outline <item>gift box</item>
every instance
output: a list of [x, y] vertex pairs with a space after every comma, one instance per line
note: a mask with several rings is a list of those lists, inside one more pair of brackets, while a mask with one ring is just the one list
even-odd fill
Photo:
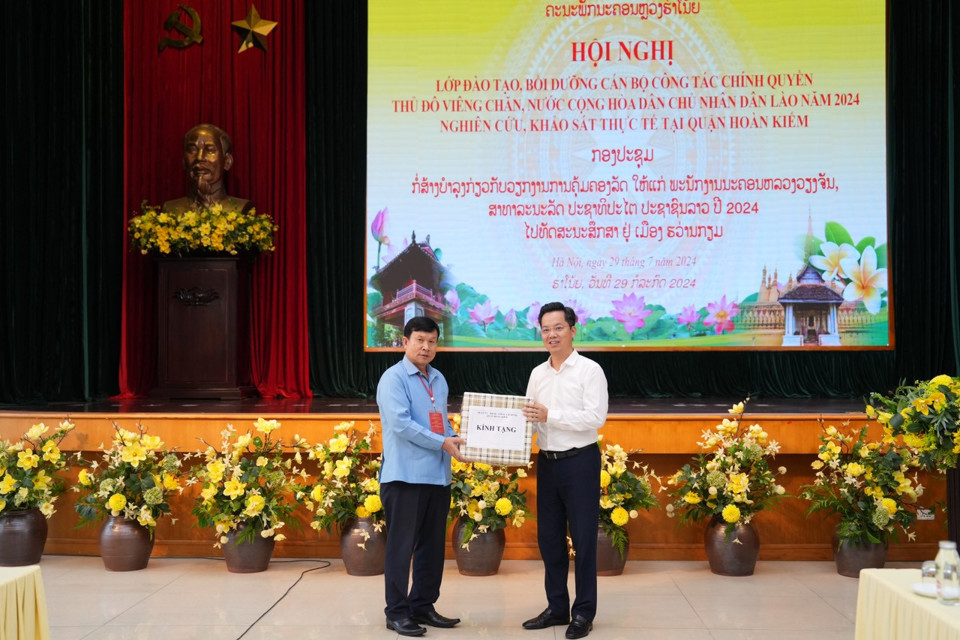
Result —
[[460, 448], [463, 455], [471, 461], [497, 465], [526, 465], [530, 461], [534, 428], [532, 422], [527, 421], [522, 412], [524, 405], [531, 399], [521, 396], [465, 392], [461, 407], [460, 436], [468, 442]]

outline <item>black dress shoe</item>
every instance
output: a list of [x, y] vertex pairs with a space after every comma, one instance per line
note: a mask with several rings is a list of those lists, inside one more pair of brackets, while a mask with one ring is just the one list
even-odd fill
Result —
[[416, 623], [428, 625], [439, 628], [451, 628], [462, 621], [458, 618], [448, 618], [439, 614], [434, 610], [423, 614], [416, 614], [412, 616], [411, 620]]
[[581, 616], [578, 615], [574, 616], [567, 629], [565, 635], [569, 640], [586, 637], [592, 629], [592, 623]]
[[542, 629], [552, 626], [563, 625], [569, 623], [569, 617], [564, 614], [555, 613], [547, 608], [536, 617], [522, 623], [522, 627], [529, 630]]
[[401, 618], [397, 620], [386, 619], [386, 629], [395, 631], [399, 634], [405, 636], [420, 636], [426, 633], [426, 628], [420, 626], [410, 618]]

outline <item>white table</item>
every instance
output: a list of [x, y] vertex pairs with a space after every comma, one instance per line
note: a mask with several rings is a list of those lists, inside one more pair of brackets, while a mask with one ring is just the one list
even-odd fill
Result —
[[39, 564], [20, 567], [0, 567], [0, 640], [49, 640], [50, 636], [45, 594]]
[[910, 587], [920, 581], [920, 569], [863, 569], [859, 575], [859, 582], [855, 636], [856, 640], [960, 640], [960, 608], [938, 604], [937, 599], [916, 595]]

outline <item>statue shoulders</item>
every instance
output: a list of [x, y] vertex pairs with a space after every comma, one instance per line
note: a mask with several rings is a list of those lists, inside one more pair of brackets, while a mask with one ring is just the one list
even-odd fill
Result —
[[[187, 197], [183, 197], [176, 199], [164, 202], [161, 208], [163, 211], [174, 214], [181, 214], [187, 211], [196, 210], [201, 207], [193, 198]], [[233, 211], [239, 213], [248, 213], [253, 207], [253, 203], [246, 199], [230, 196], [218, 201], [226, 211]]]

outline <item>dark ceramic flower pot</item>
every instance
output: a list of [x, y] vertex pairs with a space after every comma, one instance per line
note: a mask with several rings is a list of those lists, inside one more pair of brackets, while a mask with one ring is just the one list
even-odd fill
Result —
[[22, 566], [40, 563], [41, 558], [47, 537], [48, 529], [46, 518], [38, 508], [18, 511], [4, 511], [0, 516], [0, 566]]

